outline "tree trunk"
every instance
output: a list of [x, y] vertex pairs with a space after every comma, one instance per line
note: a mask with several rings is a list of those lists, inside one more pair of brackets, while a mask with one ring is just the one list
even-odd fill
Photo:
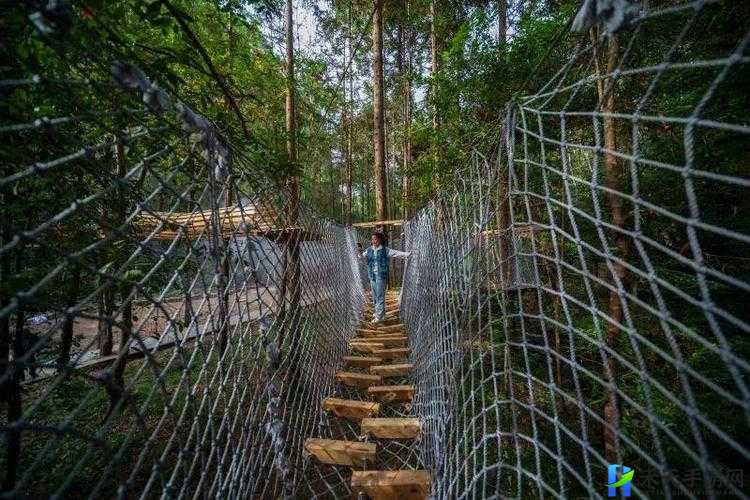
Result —
[[[298, 225], [300, 194], [297, 160], [296, 115], [294, 55], [294, 25], [292, 0], [286, 0], [285, 4], [286, 18], [286, 30], [285, 34], [286, 48], [286, 109], [287, 159], [292, 172], [288, 185], [289, 193], [288, 227], [294, 228]], [[287, 235], [285, 251], [288, 255], [283, 270], [283, 280], [289, 282], [289, 290], [290, 296], [288, 312], [285, 308], [283, 315], [290, 314], [289, 323], [286, 328], [282, 327], [279, 331], [279, 347], [283, 347], [285, 329], [291, 332], [296, 332], [299, 319], [300, 288], [299, 233], [293, 230]], [[285, 303], [287, 286], [285, 282], [282, 286], [284, 293], [281, 298]]]
[[437, 131], [439, 123], [436, 95], [436, 85], [435, 78], [439, 70], [438, 53], [439, 55], [437, 36], [436, 16], [437, 10], [435, 4], [436, 0], [432, 0], [430, 3], [430, 17], [431, 21], [430, 26], [431, 69], [431, 75], [433, 79], [432, 86], [430, 90], [432, 103], [432, 115], [433, 129]]
[[114, 297], [113, 284], [109, 278], [104, 278], [106, 282], [105, 288], [99, 293], [98, 300], [98, 309], [97, 314], [98, 318], [98, 323], [97, 340], [100, 356], [108, 356], [112, 354], [113, 350], [113, 344], [112, 325], [111, 321], [114, 308]]
[[[606, 195], [611, 214], [612, 224], [617, 228], [624, 230], [626, 223], [626, 214], [622, 196], [626, 187], [626, 173], [621, 161], [614, 154], [604, 153], [604, 177], [606, 185], [611, 191]], [[625, 284], [626, 278], [626, 270], [624, 265], [617, 262], [611, 262], [613, 277], [610, 283], [613, 288], [609, 293], [608, 313], [612, 321], [608, 322], [606, 334], [606, 344], [611, 350], [616, 350], [620, 329], [617, 325], [622, 323], [624, 316], [620, 294], [617, 289], [617, 282]], [[620, 421], [619, 402], [616, 387], [612, 387], [608, 392], [608, 397], [603, 409], [604, 420], [607, 425], [604, 430], [605, 458], [610, 463], [617, 463], [617, 454], [618, 442], [617, 431]], [[597, 86], [601, 111], [605, 114], [616, 113], [615, 79], [608, 77]], [[617, 122], [612, 116], [604, 116], [603, 121], [603, 134], [604, 148], [608, 151], [617, 151]], [[619, 43], [617, 35], [612, 35], [607, 39], [606, 74], [611, 75], [616, 68], [619, 55]], [[629, 251], [629, 238], [621, 231], [616, 231], [614, 235], [616, 253], [619, 258], [626, 261]], [[608, 375], [615, 384], [618, 379], [616, 361], [609, 355], [606, 360]], [[598, 54], [595, 50], [596, 72], [601, 75], [598, 61]], [[596, 49], [597, 38], [592, 30], [592, 36]]]
[[[353, 221], [352, 212], [352, 183], [353, 171], [352, 158], [353, 136], [353, 89], [352, 68], [348, 72], [348, 91], [349, 93], [346, 106], [348, 111], [346, 113], [347, 117], [346, 124], [346, 179], [347, 187], [346, 210], [346, 224], [351, 225]], [[350, 4], [348, 15], [347, 52], [349, 61], [353, 58], [352, 51], [352, 7]]]
[[508, 0], [498, 0], [497, 4], [498, 26], [498, 47], [502, 47], [505, 45], [507, 38], [507, 20]]
[[70, 352], [72, 345], [75, 314], [70, 311], [77, 303], [80, 289], [81, 273], [81, 268], [79, 264], [74, 264], [72, 269], [70, 286], [66, 302], [66, 316], [61, 331], [61, 344], [58, 359], [58, 372], [62, 372], [67, 366], [70, 361]]
[[286, 105], [285, 109], [286, 117], [286, 132], [287, 138], [286, 143], [288, 164], [291, 169], [291, 175], [289, 183], [290, 199], [291, 206], [290, 213], [290, 218], [294, 221], [297, 217], [299, 199], [299, 181], [297, 169], [297, 159], [295, 82], [293, 32], [293, 9], [292, 0], [285, 0], [286, 20], [286, 31], [285, 35], [286, 47]]
[[375, 0], [372, 37], [373, 45], [373, 113], [374, 126], [373, 130], [374, 154], [374, 169], [376, 200], [376, 214], [377, 220], [387, 220], [387, 193], [385, 163], [384, 111], [384, 101], [383, 52], [383, 0]]
[[[412, 102], [412, 56], [411, 52], [412, 42], [412, 34], [410, 30], [405, 36], [402, 32], [402, 25], [399, 26], [401, 52], [405, 61], [405, 69], [399, 68], [402, 75], [403, 87], [402, 91], [403, 107], [403, 142], [402, 146], [403, 192], [403, 218], [406, 219], [412, 216], [412, 181], [410, 172], [412, 160], [411, 124]], [[407, 18], [409, 17], [409, 5], [408, 0], [405, 0], [405, 6]]]

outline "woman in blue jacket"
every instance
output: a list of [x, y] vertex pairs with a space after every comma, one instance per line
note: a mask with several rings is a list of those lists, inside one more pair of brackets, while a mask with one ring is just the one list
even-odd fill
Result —
[[389, 272], [389, 262], [391, 257], [404, 258], [409, 256], [411, 252], [403, 252], [388, 248], [385, 243], [385, 235], [381, 232], [374, 232], [371, 239], [372, 246], [367, 248], [361, 255], [367, 262], [368, 277], [370, 281], [375, 309], [373, 323], [379, 323], [383, 321], [385, 313], [385, 292], [388, 280]]

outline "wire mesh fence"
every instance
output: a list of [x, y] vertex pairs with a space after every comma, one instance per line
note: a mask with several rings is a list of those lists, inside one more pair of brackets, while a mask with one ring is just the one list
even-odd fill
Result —
[[747, 124], [749, 67], [750, 20], [746, 8], [723, 2], [657, 2], [640, 11], [623, 2], [605, 10], [600, 2], [586, 2], [573, 25], [584, 32], [552, 78], [535, 93], [509, 103], [498, 151], [484, 158], [479, 152], [460, 175], [455, 190], [419, 213], [406, 227], [406, 249], [416, 252], [405, 277], [402, 309], [414, 351], [416, 395], [415, 411], [426, 424], [420, 452], [434, 476], [433, 492], [439, 498], [608, 496], [608, 466], [618, 464], [637, 471], [628, 486], [635, 495], [656, 498], [746, 497], [750, 448], [746, 435], [750, 414], [747, 388], [750, 322], [747, 305], [750, 290], [747, 156], [750, 140]]

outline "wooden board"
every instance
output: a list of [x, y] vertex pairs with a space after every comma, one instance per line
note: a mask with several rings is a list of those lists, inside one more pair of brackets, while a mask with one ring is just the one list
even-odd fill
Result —
[[414, 439], [421, 433], [421, 424], [418, 418], [364, 418], [361, 423], [362, 433], [371, 435], [378, 438], [389, 439]]
[[353, 441], [347, 441], [313, 438], [307, 438], [304, 444], [305, 450], [323, 463], [335, 465], [358, 466], [362, 466], [375, 460], [377, 446], [373, 443], [364, 443]]
[[[370, 327], [366, 328], [361, 328], [357, 330], [358, 334], [362, 336], [369, 337], [386, 334], [388, 334], [387, 332], [383, 332], [374, 328]], [[396, 336], [399, 333], [395, 333]]]
[[370, 337], [363, 339], [356, 339], [350, 343], [350, 346], [358, 345], [362, 350], [367, 348], [361, 346], [375, 346], [370, 348], [374, 350], [362, 351], [359, 352], [366, 352], [371, 353], [375, 350], [379, 350], [396, 347], [406, 347], [408, 339], [404, 336], [394, 335], [396, 336], [380, 336]]
[[368, 368], [373, 365], [382, 364], [383, 359], [379, 357], [355, 356], [346, 356], [342, 358], [346, 364], [346, 365], [361, 368]]
[[329, 411], [338, 417], [358, 421], [368, 417], [372, 417], [378, 414], [380, 410], [380, 404], [375, 402], [365, 401], [350, 400], [328, 397], [323, 402], [323, 411]]
[[338, 372], [335, 376], [338, 381], [346, 385], [353, 387], [365, 388], [382, 383], [382, 377], [375, 375], [353, 372]]
[[408, 358], [410, 352], [410, 348], [392, 348], [386, 349], [376, 350], [373, 354], [378, 357], [388, 360], [399, 359], [403, 359]]
[[398, 385], [384, 386], [372, 385], [368, 387], [368, 394], [380, 401], [387, 402], [393, 401], [408, 402], [412, 401], [415, 390], [415, 385]]
[[362, 336], [355, 338], [354, 342], [369, 343], [386, 343], [389, 341], [403, 341], [405, 342], [409, 340], [406, 336], [398, 334], [380, 334], [382, 335], [368, 336]]
[[353, 471], [351, 482], [352, 491], [355, 497], [362, 491], [370, 498], [376, 500], [421, 500], [427, 498], [430, 492], [431, 477], [428, 471], [422, 470], [399, 470], [395, 471]]
[[378, 330], [389, 333], [397, 332], [401, 332], [405, 331], [405, 328], [403, 324], [397, 323], [399, 324], [387, 325], [380, 325], [378, 326]]
[[367, 342], [353, 341], [349, 343], [350, 348], [354, 351], [367, 354], [372, 354], [377, 350], [381, 350], [386, 348], [386, 344], [381, 342]]
[[380, 227], [381, 226], [398, 226], [402, 225], [404, 221], [399, 219], [399, 220], [372, 221], [367, 222], [363, 222], [353, 223], [352, 226], [356, 228], [361, 228], [363, 229]]
[[409, 363], [405, 363], [401, 364], [374, 365], [369, 368], [370, 373], [379, 375], [383, 377], [396, 377], [405, 376], [409, 374], [413, 367], [413, 364]]

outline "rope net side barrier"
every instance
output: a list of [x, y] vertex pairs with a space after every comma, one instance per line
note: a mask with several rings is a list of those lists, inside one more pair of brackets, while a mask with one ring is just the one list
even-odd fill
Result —
[[298, 485], [325, 492], [325, 479], [311, 468], [301, 450], [305, 436], [321, 435], [321, 400], [335, 391], [334, 375], [365, 306], [352, 230], [316, 217], [258, 167], [251, 149], [234, 147], [218, 127], [169, 90], [167, 76], [148, 74], [149, 62], [137, 61], [105, 26], [76, 18], [81, 13], [60, 2], [41, 3], [35, 9], [27, 5], [9, 10], [9, 26], [30, 36], [25, 57], [0, 78], [2, 100], [15, 106], [2, 108], [0, 193], [0, 386], [2, 397], [0, 468], [3, 498], [62, 496], [72, 498], [273, 498], [293, 496]]
[[[384, 408], [384, 417], [418, 416], [423, 432], [418, 440], [381, 442], [375, 469], [429, 469], [434, 498], [606, 496], [610, 463], [634, 468], [633, 494], [652, 498], [746, 496], [750, 399], [746, 388], [749, 368], [747, 166], [748, 157], [747, 94], [750, 30], [747, 8], [727, 2], [660, 2], [638, 11], [620, 3], [587, 2], [572, 26], [585, 32], [559, 42], [570, 49], [547, 84], [507, 105], [496, 151], [475, 154], [457, 176], [456, 186], [391, 235], [395, 246], [414, 253], [405, 266], [400, 315], [408, 330], [413, 370], [405, 379], [416, 387], [415, 404]], [[181, 76], [121, 38], [116, 26], [104, 24], [106, 7], [97, 13], [59, 2], [26, 2], [8, 10], [7, 32], [26, 49], [0, 48], [11, 66], [0, 74], [0, 368], [2, 497], [351, 498], [350, 469], [318, 464], [302, 452], [306, 437], [358, 440], [360, 427], [322, 412], [321, 403], [329, 395], [361, 400], [361, 393], [341, 386], [334, 378], [367, 305], [355, 247], [368, 236], [317, 217], [263, 169], [261, 153], [235, 139], [243, 123], [213, 121], [196, 111], [201, 98], [176, 84]]]
[[423, 420], [422, 459], [433, 472], [433, 493], [437, 498], [538, 497], [607, 497], [609, 465], [636, 471], [628, 486], [634, 496], [657, 498], [747, 498], [750, 408], [748, 388], [750, 319], [747, 306], [750, 291], [747, 153], [750, 149], [747, 84], [750, 74], [748, 10], [723, 2], [657, 2], [647, 10], [622, 10], [626, 3], [596, 15], [596, 2], [588, 2], [572, 25], [584, 31], [555, 75], [537, 91], [508, 104], [497, 149], [487, 156], [477, 152], [457, 177], [455, 189], [424, 209], [404, 227], [407, 250], [415, 252], [404, 277], [402, 312], [411, 339], [417, 391], [414, 412]]

